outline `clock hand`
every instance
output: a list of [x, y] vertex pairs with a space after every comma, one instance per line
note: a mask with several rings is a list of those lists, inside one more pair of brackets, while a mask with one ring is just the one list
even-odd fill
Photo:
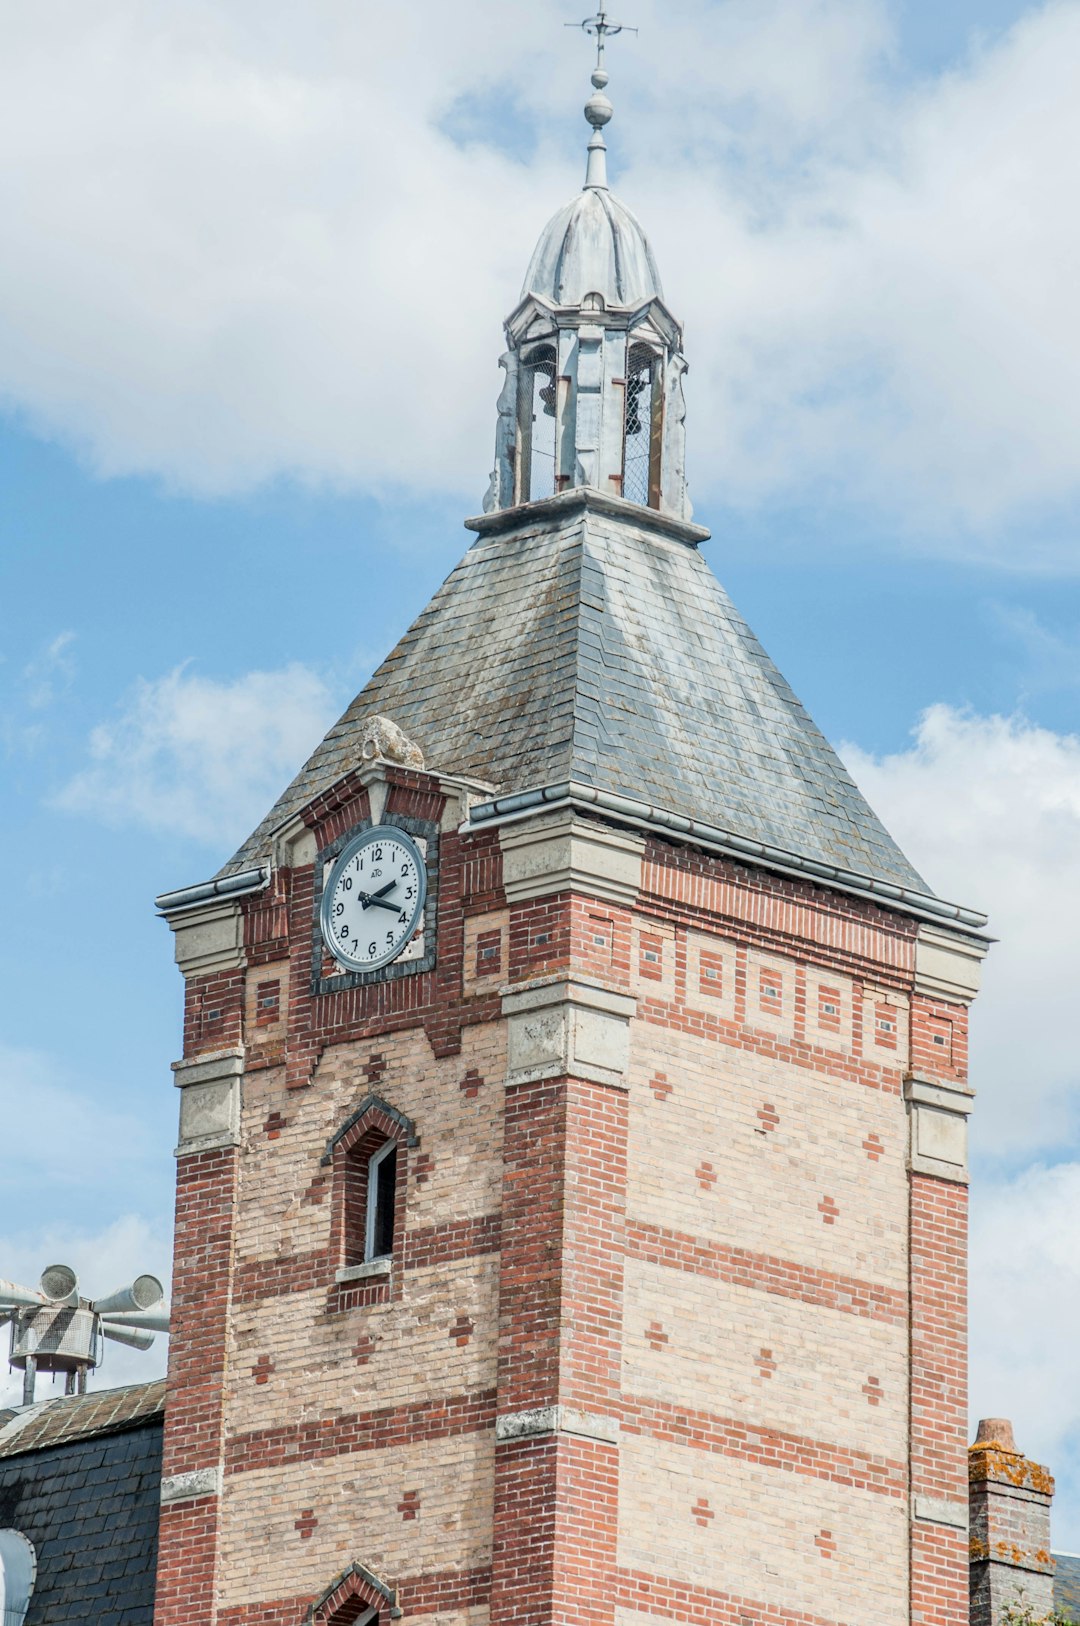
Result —
[[399, 915], [403, 913], [400, 906], [387, 900], [381, 899], [376, 895], [370, 897], [364, 905], [365, 909], [368, 907], [379, 907]]
[[396, 877], [374, 893], [359, 892], [358, 896], [364, 910], [373, 905], [380, 906], [386, 908], [396, 906], [378, 902], [397, 885]]

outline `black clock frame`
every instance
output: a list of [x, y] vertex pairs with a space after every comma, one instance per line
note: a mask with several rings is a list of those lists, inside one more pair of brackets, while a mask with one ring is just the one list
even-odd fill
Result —
[[[388, 813], [378, 820], [368, 818], [349, 828], [317, 854], [315, 868], [311, 993], [317, 995], [328, 994], [416, 975], [432, 970], [436, 963], [439, 827], [436, 823], [397, 813]], [[414, 838], [426, 842], [426, 897], [422, 916], [425, 945], [424, 956], [405, 962], [396, 960], [383, 967], [369, 971], [342, 970], [326, 976], [321, 975], [324, 951], [332, 954], [321, 928], [321, 905], [329, 868], [348, 844], [358, 835], [374, 828], [399, 828]]]

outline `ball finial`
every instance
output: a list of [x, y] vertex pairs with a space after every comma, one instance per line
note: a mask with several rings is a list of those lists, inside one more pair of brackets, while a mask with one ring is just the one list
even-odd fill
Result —
[[590, 125], [597, 129], [604, 127], [610, 122], [613, 116], [613, 106], [610, 100], [600, 89], [585, 104], [585, 116]]

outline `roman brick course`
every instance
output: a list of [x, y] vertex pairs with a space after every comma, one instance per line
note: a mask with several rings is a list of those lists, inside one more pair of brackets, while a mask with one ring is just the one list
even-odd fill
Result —
[[[903, 1319], [882, 1320], [716, 1279], [708, 1282], [630, 1257], [626, 1269], [622, 1375], [623, 1394], [647, 1396], [653, 1401], [740, 1418], [747, 1426], [790, 1429], [819, 1440], [833, 1439], [839, 1429], [848, 1447], [896, 1459], [906, 1460], [908, 1419], [908, 1334]], [[870, 1409], [864, 1390], [869, 1374], [876, 1375], [878, 1403]], [[767, 1349], [767, 1380], [757, 1364]], [[658, 1325], [663, 1330], [662, 1342], [653, 1333]]]
[[490, 1390], [360, 1413], [336, 1413], [316, 1421], [281, 1426], [232, 1435], [226, 1444], [225, 1473], [250, 1472], [283, 1464], [308, 1461], [414, 1443], [419, 1440], [437, 1440], [494, 1428], [495, 1394]]
[[617, 1626], [640, 1626], [647, 1620], [672, 1620], [692, 1626], [838, 1626], [834, 1622], [814, 1613], [788, 1609], [750, 1597], [744, 1597], [691, 1585], [680, 1579], [636, 1570], [620, 1569], [617, 1573]]
[[907, 1465], [903, 1459], [891, 1459], [727, 1417], [666, 1402], [648, 1401], [633, 1395], [625, 1395], [621, 1410], [623, 1434], [673, 1442], [704, 1451], [715, 1452], [764, 1466], [894, 1497], [907, 1495]]
[[[226, 1609], [306, 1591], [308, 1603], [320, 1596], [331, 1579], [356, 1560], [394, 1587], [400, 1576], [489, 1568], [491, 1561], [494, 1434], [489, 1430], [446, 1437], [434, 1451], [432, 1442], [388, 1444], [377, 1450], [281, 1463], [226, 1477], [221, 1510], [219, 1607]], [[294, 1529], [298, 1515], [311, 1507], [319, 1523], [306, 1540]], [[406, 1492], [418, 1493], [418, 1516], [406, 1522], [398, 1509]]]
[[[798, 1613], [809, 1604], [834, 1621], [907, 1626], [908, 1521], [905, 1499], [817, 1476], [799, 1475], [725, 1453], [705, 1451], [677, 1441], [626, 1435], [621, 1443], [619, 1568], [670, 1576], [672, 1552], [679, 1553], [679, 1576], [688, 1586], [738, 1597], [756, 1597], [776, 1608]], [[694, 1512], [703, 1501], [719, 1514], [702, 1525]], [[836, 1550], [826, 1559], [817, 1540], [825, 1528]]]

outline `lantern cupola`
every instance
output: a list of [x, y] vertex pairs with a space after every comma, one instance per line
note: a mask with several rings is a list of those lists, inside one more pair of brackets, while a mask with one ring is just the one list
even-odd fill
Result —
[[584, 189], [545, 228], [530, 262], [519, 303], [506, 322], [507, 349], [500, 361], [506, 376], [500, 397], [495, 467], [484, 507], [490, 512], [549, 497], [575, 487], [590, 487], [685, 520], [691, 517], [686, 477], [683, 330], [664, 302], [661, 280], [646, 233], [632, 212], [609, 191], [603, 130], [613, 115], [604, 60], [605, 39], [620, 29], [601, 13], [583, 26], [597, 37], [598, 56], [585, 116], [592, 129]]

